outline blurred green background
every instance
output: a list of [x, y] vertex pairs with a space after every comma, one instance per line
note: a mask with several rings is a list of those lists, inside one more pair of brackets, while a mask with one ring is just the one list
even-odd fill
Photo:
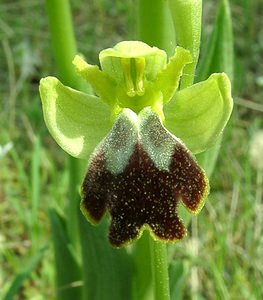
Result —
[[[48, 207], [55, 207], [63, 213], [67, 199], [67, 190], [69, 179], [66, 155], [55, 143], [50, 136], [44, 124], [38, 90], [39, 80], [46, 75], [57, 75], [51, 46], [44, 0], [1, 0], [0, 5], [0, 158], [0, 299], [5, 295], [15, 275], [29, 276], [24, 282], [15, 299], [55, 299], [54, 274], [54, 262], [48, 213]], [[193, 218], [195, 232], [186, 239], [177, 245], [176, 261], [181, 261], [188, 266], [185, 276], [183, 299], [263, 299], [263, 205], [262, 192], [263, 170], [252, 166], [250, 154], [252, 137], [263, 127], [263, 0], [230, 0], [234, 37], [235, 59], [234, 85], [233, 90], [235, 106], [232, 118], [224, 137], [217, 166], [211, 180], [211, 194], [203, 210], [197, 218]], [[99, 51], [125, 39], [134, 39], [136, 35], [135, 19], [136, 13], [136, 1], [108, 0], [71, 0], [75, 31], [79, 51], [84, 55], [89, 63], [96, 64]], [[205, 48], [207, 38], [211, 32], [218, 0], [204, 0], [202, 44]], [[30, 261], [31, 257], [43, 252], [41, 258]], [[263, 149], [259, 158], [263, 159]]]

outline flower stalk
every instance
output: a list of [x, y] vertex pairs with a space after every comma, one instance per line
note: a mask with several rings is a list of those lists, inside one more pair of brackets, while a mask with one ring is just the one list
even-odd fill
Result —
[[151, 239], [150, 242], [151, 249], [152, 271], [153, 275], [154, 291], [155, 300], [168, 300], [170, 299], [169, 276], [168, 272], [167, 253], [167, 249], [166, 244], [162, 243], [162, 242]]

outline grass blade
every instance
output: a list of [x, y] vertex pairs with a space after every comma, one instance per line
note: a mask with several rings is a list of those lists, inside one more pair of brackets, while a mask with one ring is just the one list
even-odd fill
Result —
[[34, 142], [33, 149], [31, 167], [31, 175], [30, 179], [31, 187], [31, 196], [30, 194], [31, 202], [31, 207], [32, 207], [30, 219], [31, 224], [30, 228], [31, 234], [31, 238], [33, 247], [37, 247], [39, 238], [38, 212], [40, 200], [41, 186], [41, 176], [40, 172], [41, 162], [41, 140], [39, 135], [37, 135]]
[[17, 293], [26, 279], [28, 279], [41, 260], [44, 254], [47, 249], [47, 247], [43, 247], [29, 260], [25, 267], [23, 267], [23, 271], [21, 273], [17, 274], [12, 283], [3, 300], [12, 300], [17, 294]]

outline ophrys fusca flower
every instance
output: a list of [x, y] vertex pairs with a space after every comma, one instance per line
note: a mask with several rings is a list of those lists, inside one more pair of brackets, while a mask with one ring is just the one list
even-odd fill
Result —
[[126, 244], [139, 237], [144, 228], [149, 229], [153, 237], [166, 241], [174, 241], [182, 239], [186, 235], [186, 230], [177, 212], [177, 206], [180, 200], [191, 213], [199, 212], [209, 191], [209, 185], [207, 177], [194, 158], [194, 154], [201, 152], [212, 146], [224, 129], [232, 110], [232, 100], [229, 80], [224, 73], [211, 75], [207, 80], [180, 91], [177, 90], [184, 65], [191, 63], [191, 57], [188, 51], [180, 47], [176, 48], [174, 56], [168, 60], [165, 51], [136, 41], [118, 43], [114, 48], [103, 50], [100, 54], [101, 69], [97, 66], [89, 65], [78, 55], [73, 61], [78, 71], [92, 86], [97, 96], [84, 94], [65, 86], [52, 76], [41, 80], [40, 90], [45, 120], [51, 134], [62, 148], [74, 157], [89, 159], [88, 170], [82, 186], [82, 198], [81, 207], [83, 212], [92, 223], [99, 223], [105, 213], [109, 212], [111, 219], [109, 231], [109, 239], [112, 245], [118, 247]]

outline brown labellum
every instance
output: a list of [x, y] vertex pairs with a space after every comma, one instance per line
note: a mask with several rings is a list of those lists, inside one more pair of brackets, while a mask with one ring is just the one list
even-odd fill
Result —
[[155, 238], [165, 241], [176, 241], [182, 239], [186, 234], [186, 230], [176, 210], [178, 201], [182, 200], [184, 204], [190, 212], [195, 213], [199, 211], [205, 198], [208, 193], [208, 184], [207, 179], [203, 171], [198, 165], [193, 157], [185, 147], [177, 140], [175, 140], [169, 163], [169, 168], [160, 170], [144, 149], [150, 147], [146, 147], [138, 141], [134, 146], [127, 164], [123, 170], [117, 174], [113, 174], [107, 167], [107, 162], [105, 155], [104, 147], [99, 147], [92, 157], [87, 174], [83, 183], [82, 190], [83, 199], [82, 202], [82, 209], [86, 216], [94, 223], [98, 223], [107, 210], [111, 217], [111, 222], [109, 230], [109, 239], [111, 244], [117, 248], [128, 243], [139, 237], [143, 228], [148, 228]]

